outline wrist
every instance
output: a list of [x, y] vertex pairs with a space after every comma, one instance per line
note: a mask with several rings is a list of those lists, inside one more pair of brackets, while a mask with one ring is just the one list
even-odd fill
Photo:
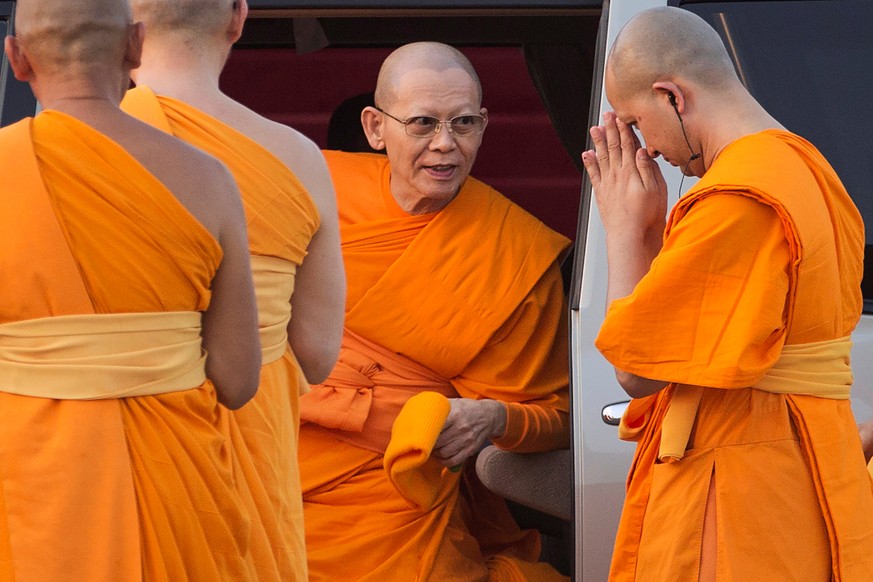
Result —
[[507, 413], [506, 406], [503, 402], [495, 400], [489, 400], [493, 409], [492, 420], [492, 426], [491, 439], [499, 439], [506, 433], [507, 417]]

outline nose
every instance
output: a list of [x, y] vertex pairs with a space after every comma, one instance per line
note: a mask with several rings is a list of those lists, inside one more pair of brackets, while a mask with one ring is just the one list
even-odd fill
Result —
[[649, 156], [653, 159], [657, 158], [657, 157], [662, 154], [655, 148], [651, 146], [646, 146], [646, 150]]
[[444, 122], [438, 125], [435, 133], [431, 138], [429, 146], [431, 150], [444, 151], [450, 151], [456, 147], [455, 139], [449, 124]]

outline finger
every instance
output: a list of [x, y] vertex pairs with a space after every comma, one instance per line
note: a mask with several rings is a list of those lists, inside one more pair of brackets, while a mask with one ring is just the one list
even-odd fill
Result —
[[621, 167], [622, 159], [621, 140], [616, 122], [615, 114], [607, 111], [604, 115], [604, 128], [606, 139], [606, 143], [610, 167]]
[[605, 128], [602, 126], [595, 126], [590, 129], [590, 133], [594, 147], [594, 149], [601, 173], [605, 173], [608, 172], [609, 164], [609, 155], [606, 143]]
[[644, 187], [649, 192], [660, 192], [659, 181], [663, 182], [663, 177], [661, 174], [656, 162], [649, 156], [645, 149], [641, 148], [636, 150], [636, 165]]
[[629, 160], [634, 159], [638, 147], [634, 133], [631, 127], [620, 120], [616, 118], [616, 126], [619, 133], [620, 144], [622, 152], [622, 159]]
[[596, 189], [600, 188], [599, 187], [601, 177], [599, 164], [598, 164], [595, 152], [592, 150], [583, 152], [581, 156], [583, 164], [589, 176], [592, 186]]

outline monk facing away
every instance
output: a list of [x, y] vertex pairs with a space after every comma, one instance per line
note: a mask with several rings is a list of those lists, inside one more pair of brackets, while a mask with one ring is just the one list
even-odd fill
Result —
[[[755, 101], [738, 79], [718, 34], [699, 17], [674, 7], [640, 12], [620, 33], [608, 58], [605, 81], [607, 96], [614, 109], [591, 133], [595, 149], [583, 154], [606, 232], [608, 261], [608, 311], [595, 345], [615, 367], [617, 379], [633, 399], [621, 423], [621, 436], [638, 442], [614, 552], [610, 581], [771, 580], [812, 582], [873, 580], [873, 493], [851, 407], [850, 336], [860, 316], [864, 233], [860, 215], [830, 165], [810, 143], [786, 130]], [[653, 159], [659, 155], [700, 180], [673, 208], [665, 226], [666, 185]], [[646, 143], [643, 149], [631, 128], [637, 127]]]
[[469, 176], [487, 121], [479, 80], [469, 61], [457, 49], [430, 42], [402, 46], [386, 59], [378, 76], [374, 107], [365, 107], [360, 117], [371, 146], [388, 154], [324, 152], [337, 192], [342, 250], [348, 281], [345, 328], [339, 360], [328, 379], [301, 398], [300, 463], [310, 575], [313, 581], [341, 580], [410, 581], [548, 580], [561, 578], [549, 565], [537, 562], [540, 542], [535, 532], [520, 531], [503, 503], [476, 483], [471, 458], [489, 442], [513, 451], [541, 451], [569, 445], [566, 311], [557, 259], [569, 242], [486, 185]]
[[22, 0], [16, 5], [15, 37], [6, 37], [5, 49], [16, 78], [29, 82], [44, 111], [0, 131], [0, 164], [5, 177], [0, 218], [0, 552], [0, 580], [22, 582], [215, 581], [258, 579], [248, 547], [253, 520], [235, 486], [236, 475], [226, 429], [230, 408], [239, 408], [256, 392], [260, 355], [243, 213], [234, 181], [220, 162], [121, 112], [118, 106], [140, 57], [144, 26], [133, 23], [126, 0]]
[[252, 548], [262, 567], [261, 580], [307, 581], [302, 504], [297, 458], [299, 396], [314, 382], [324, 381], [337, 359], [342, 331], [345, 279], [339, 247], [336, 204], [330, 177], [320, 150], [313, 142], [291, 128], [265, 119], [221, 93], [218, 80], [234, 42], [240, 37], [247, 12], [246, 0], [131, 0], [134, 16], [145, 24], [147, 30], [141, 67], [132, 73], [137, 86], [124, 97], [123, 110], [215, 156], [229, 168], [240, 189], [248, 223], [249, 248], [257, 298], [263, 364], [257, 396], [234, 415], [235, 438], [245, 480], [270, 543], [268, 548]]

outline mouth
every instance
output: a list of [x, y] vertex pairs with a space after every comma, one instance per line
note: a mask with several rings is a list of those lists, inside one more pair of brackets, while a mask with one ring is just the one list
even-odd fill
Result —
[[457, 167], [456, 165], [444, 164], [446, 165], [437, 165], [423, 166], [423, 168], [428, 174], [430, 176], [436, 179], [443, 180], [450, 179], [454, 174]]

